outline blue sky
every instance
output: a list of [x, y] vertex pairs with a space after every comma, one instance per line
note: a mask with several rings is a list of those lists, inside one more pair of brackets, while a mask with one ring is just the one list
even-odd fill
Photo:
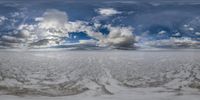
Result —
[[181, 47], [188, 48], [199, 48], [200, 32], [200, 2], [197, 0], [108, 0], [69, 0], [38, 0], [33, 1], [25, 0], [0, 0], [0, 46], [5, 47], [52, 47], [64, 45], [78, 45], [93, 45], [99, 47], [132, 47], [135, 45], [142, 47], [160, 47], [177, 48]]

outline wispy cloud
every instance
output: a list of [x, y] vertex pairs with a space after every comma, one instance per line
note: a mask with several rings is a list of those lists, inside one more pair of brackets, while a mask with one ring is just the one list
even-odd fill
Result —
[[144, 45], [154, 47], [169, 48], [200, 48], [200, 42], [187, 37], [183, 37], [181, 38], [173, 38], [160, 40], [146, 41], [144, 44]]
[[118, 14], [122, 13], [121, 12], [116, 10], [117, 9], [111, 8], [99, 8], [97, 11], [100, 15], [105, 16], [112, 16]]
[[0, 16], [0, 25], [2, 25], [5, 20], [6, 20], [8, 19], [4, 16]]

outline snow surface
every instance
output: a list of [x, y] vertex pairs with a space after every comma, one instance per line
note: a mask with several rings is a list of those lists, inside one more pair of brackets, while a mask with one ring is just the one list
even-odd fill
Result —
[[95, 100], [148, 100], [199, 100], [200, 96], [200, 55], [199, 50], [134, 50], [125, 51], [117, 50], [110, 50], [88, 51], [68, 51], [63, 49], [58, 51], [54, 50], [0, 50], [0, 100], [43, 100], [47, 99], [52, 100], [64, 100], [68, 99], [79, 100]]
[[16, 96], [5, 95], [1, 96], [0, 97], [1, 100], [199, 100], [200, 96], [200, 95], [196, 93], [198, 91], [188, 91], [190, 92], [183, 91], [178, 93], [169, 91], [164, 90], [166, 89], [160, 88], [138, 88], [134, 89], [127, 89], [115, 94], [116, 95], [111, 95], [93, 96], [82, 95], [68, 96], [55, 97], [37, 96], [26, 96], [22, 97]]

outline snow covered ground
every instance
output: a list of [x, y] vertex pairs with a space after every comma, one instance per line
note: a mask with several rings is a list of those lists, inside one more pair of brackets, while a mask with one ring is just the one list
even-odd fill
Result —
[[0, 97], [1, 100], [199, 100], [200, 96], [197, 91], [193, 91], [189, 90], [180, 92], [178, 93], [170, 91], [166, 91], [165, 89], [159, 88], [138, 88], [134, 89], [127, 89], [117, 93], [115, 95], [111, 95], [93, 96], [83, 95], [67, 96], [55, 97], [37, 96], [26, 96], [22, 97], [16, 96], [5, 95], [1, 96]]
[[86, 51], [71, 51], [62, 49], [64, 50], [0, 50], [0, 100], [42, 100], [46, 99], [51, 100], [95, 100], [166, 100], [199, 100], [200, 96], [200, 50], [128, 50], [130, 51], [112, 50]]

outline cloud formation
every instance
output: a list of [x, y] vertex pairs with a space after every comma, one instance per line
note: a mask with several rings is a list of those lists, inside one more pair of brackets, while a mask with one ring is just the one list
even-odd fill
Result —
[[100, 15], [105, 16], [112, 16], [118, 14], [122, 13], [121, 12], [116, 10], [113, 8], [99, 8], [97, 11]]
[[54, 9], [50, 9], [52, 10], [48, 10], [40, 17], [35, 18], [36, 24], [31, 24], [27, 25], [27, 24], [20, 25], [20, 26], [18, 29], [25, 34], [30, 34], [32, 35], [28, 38], [34, 43], [30, 43], [33, 45], [31, 46], [45, 45], [49, 46], [54, 45], [58, 45], [64, 41], [65, 41], [66, 38], [69, 38], [69, 36], [68, 36], [70, 32], [83, 32], [87, 33], [90, 37], [92, 37], [96, 39], [100, 39], [102, 38], [102, 34], [100, 32], [96, 32], [94, 27], [88, 25], [88, 23], [83, 21], [75, 21], [73, 22], [68, 20], [68, 16], [67, 13]]
[[4, 16], [0, 16], [0, 25], [2, 25], [5, 20], [6, 20], [8, 19]]
[[[93, 26], [89, 26], [87, 22], [81, 21], [77, 21], [71, 22], [73, 21], [68, 21], [68, 18], [66, 13], [54, 9], [52, 10], [48, 10], [44, 13], [42, 17], [38, 18], [35, 20], [40, 22], [37, 25], [37, 29], [33, 29], [35, 30], [39, 30], [41, 35], [37, 35], [40, 37], [46, 37], [42, 39], [51, 39], [51, 40], [52, 41], [52, 39], [56, 40], [59, 42], [61, 41], [60, 38], [61, 37], [68, 37], [68, 33], [71, 32], [84, 32], [89, 36], [92, 38], [96, 39], [96, 41], [101, 41], [99, 42], [92, 42], [95, 43], [99, 43], [99, 46], [104, 46], [102, 45], [111, 46], [128, 46], [133, 45], [134, 41], [133, 31], [132, 28], [128, 27], [112, 27], [109, 25], [106, 27], [108, 28], [110, 32], [108, 36], [106, 38], [100, 31], [99, 33], [97, 27], [95, 26], [96, 24]], [[84, 40], [84, 44], [89, 42], [85, 42]], [[52, 43], [56, 43], [56, 42], [50, 42]]]
[[144, 45], [154, 47], [169, 48], [189, 48], [187, 47], [194, 48], [200, 48], [200, 42], [187, 37], [184, 37], [180, 38], [173, 38], [160, 40], [148, 41], [145, 42]]
[[21, 45], [19, 43], [23, 42], [23, 39], [20, 39], [13, 36], [7, 36], [5, 35], [1, 37], [0, 41], [0, 45], [4, 46], [17, 47]]
[[44, 12], [43, 16], [35, 19], [35, 20], [39, 22], [37, 26], [38, 26], [38, 30], [40, 31], [44, 31], [44, 30], [46, 31], [42, 34], [44, 35], [48, 35], [52, 36], [50, 35], [59, 36], [64, 36], [65, 34], [65, 30], [66, 32], [65, 26], [68, 21], [68, 17], [66, 13], [64, 12], [59, 11], [54, 9], [50, 10], [46, 10], [48, 11]]
[[135, 41], [135, 37], [133, 35], [133, 28], [129, 27], [113, 27], [109, 25], [107, 26], [110, 32], [109, 32], [108, 36], [104, 39], [100, 40], [100, 44], [103, 45], [113, 46], [120, 47], [128, 47], [133, 46], [133, 45]]
[[[125, 47], [133, 45], [134, 41], [133, 30], [131, 27], [112, 27], [111, 25], [107, 25], [103, 26], [105, 27], [109, 30], [109, 32], [108, 36], [103, 35], [103, 33], [99, 32], [99, 28], [103, 25], [96, 23], [92, 23], [95, 25], [90, 25], [90, 23], [88, 22], [78, 20], [76, 21], [69, 21], [67, 13], [55, 9], [51, 9], [46, 11], [45, 11], [41, 17], [39, 17], [35, 18], [35, 22], [31, 24], [24, 23], [18, 26], [18, 27], [13, 34], [8, 35], [4, 35], [0, 37], [1, 44], [5, 44], [5, 45], [9, 43], [9, 47], [10, 46], [15, 47], [20, 45], [21, 46], [29, 46], [33, 47], [42, 46], [50, 46], [63, 45], [69, 36], [69, 33], [76, 32], [83, 32], [87, 34], [87, 35], [93, 39], [89, 40], [80, 40], [80, 44], [95, 44], [99, 46], [115, 46], [119, 47], [121, 46]], [[15, 45], [10, 45], [12, 43]]]

